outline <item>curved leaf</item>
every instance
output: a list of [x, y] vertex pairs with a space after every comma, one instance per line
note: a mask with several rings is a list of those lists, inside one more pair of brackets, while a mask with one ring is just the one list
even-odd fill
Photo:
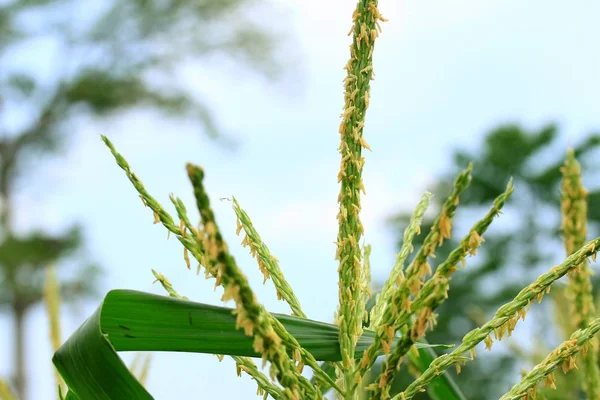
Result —
[[[129, 290], [114, 290], [109, 292], [98, 309], [55, 353], [53, 361], [69, 388], [71, 397], [88, 400], [121, 399], [125, 398], [133, 400], [153, 398], [135, 378], [117, 355], [117, 351], [173, 351], [260, 357], [252, 348], [253, 339], [236, 328], [235, 319], [231, 308], [219, 307]], [[319, 361], [341, 361], [338, 338], [339, 334], [337, 326], [330, 324], [279, 314], [273, 314], [298, 341], [308, 351]], [[356, 354], [360, 355], [373, 342], [374, 332], [367, 331], [358, 341]]]

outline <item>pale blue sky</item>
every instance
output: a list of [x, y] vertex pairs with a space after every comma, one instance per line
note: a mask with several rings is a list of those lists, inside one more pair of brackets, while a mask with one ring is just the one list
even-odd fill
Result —
[[[153, 195], [166, 205], [171, 191], [194, 207], [184, 168], [188, 160], [206, 167], [206, 182], [218, 219], [233, 252], [268, 310], [287, 312], [286, 305], [277, 301], [270, 281], [264, 288], [256, 264], [239, 245], [231, 203], [216, 200], [233, 194], [253, 220], [257, 229], [279, 261], [309, 317], [330, 322], [337, 305], [337, 265], [333, 259], [336, 224], [338, 122], [341, 110], [343, 69], [348, 57], [348, 32], [354, 1], [305, 0], [301, 2], [281, 1], [279, 7], [286, 11], [294, 48], [289, 53], [301, 55], [298, 69], [282, 89], [244, 76], [234, 78], [212, 66], [192, 66], [181, 72], [205, 99], [209, 99], [219, 120], [241, 143], [236, 154], [221, 150], [190, 125], [171, 123], [141, 112], [125, 115], [108, 124], [80, 124], [74, 128], [82, 132], [65, 158], [55, 161], [20, 193], [17, 223], [24, 230], [37, 226], [59, 228], [74, 220], [85, 222], [90, 256], [107, 268], [102, 292], [118, 287], [163, 293], [152, 281], [151, 267], [167, 275], [179, 292], [197, 301], [220, 305], [220, 291], [213, 292], [213, 284], [186, 270], [179, 243], [167, 240], [164, 228], [152, 225], [152, 218], [98, 136], [108, 134]], [[474, 147], [484, 131], [502, 122], [517, 122], [533, 129], [553, 120], [559, 123], [567, 144], [600, 127], [600, 109], [597, 98], [600, 88], [600, 53], [598, 49], [600, 3], [593, 1], [433, 1], [381, 0], [379, 10], [391, 20], [385, 24], [374, 55], [375, 74], [365, 136], [374, 152], [366, 154], [364, 216], [367, 242], [373, 244], [373, 276], [381, 280], [394, 262], [394, 240], [384, 223], [387, 216], [401, 208], [413, 207], [430, 178], [449, 164], [449, 148], [459, 145]], [[147, 387], [157, 399], [210, 397], [229, 398], [254, 398], [255, 386], [247, 377], [236, 378], [233, 364], [208, 355], [156, 353], [153, 360]], [[55, 396], [46, 319], [41, 308], [30, 313], [27, 344], [31, 399], [51, 399]], [[83, 305], [76, 315], [65, 308], [63, 326], [65, 338], [96, 308], [98, 301]], [[0, 318], [0, 343], [9, 343], [11, 333], [8, 317]], [[11, 351], [1, 351], [0, 374], [9, 374]]]

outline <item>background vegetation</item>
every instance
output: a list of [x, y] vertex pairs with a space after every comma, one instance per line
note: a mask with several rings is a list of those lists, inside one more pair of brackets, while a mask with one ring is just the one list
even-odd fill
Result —
[[[475, 328], [491, 316], [496, 309], [510, 300], [531, 280], [564, 257], [561, 210], [556, 206], [560, 203], [561, 171], [562, 160], [559, 128], [553, 124], [531, 131], [519, 125], [502, 125], [486, 134], [474, 153], [457, 147], [453, 153], [453, 164], [447, 168], [448, 173], [438, 177], [430, 189], [435, 193], [434, 203], [439, 210], [452, 177], [471, 160], [476, 164], [470, 188], [461, 199], [461, 206], [456, 223], [459, 230], [473, 224], [473, 216], [503, 191], [502, 183], [513, 177], [516, 189], [505, 212], [515, 216], [513, 220], [493, 226], [486, 238], [486, 244], [465, 270], [455, 275], [449, 293], [449, 298], [439, 310], [436, 329], [427, 336], [432, 343], [458, 343], [465, 332]], [[485, 399], [499, 397], [511, 380], [511, 374], [499, 374], [495, 371], [507, 371], [539, 362], [546, 352], [568, 336], [573, 327], [570, 323], [568, 307], [564, 307], [565, 300], [564, 285], [552, 291], [553, 301], [541, 304], [541, 308], [532, 312], [531, 339], [533, 347], [519, 344], [523, 339], [512, 341], [507, 350], [485, 359], [475, 359], [473, 368], [465, 369], [455, 377], [468, 399]], [[587, 180], [598, 183], [597, 148], [600, 143], [600, 135], [591, 132], [575, 145], [575, 153], [582, 162]], [[600, 192], [598, 186], [590, 189], [588, 200], [589, 236], [596, 237], [600, 232]], [[580, 382], [580, 377], [571, 381], [572, 391], [561, 391], [562, 398], [576, 399], [584, 397], [575, 381]], [[403, 231], [410, 215], [401, 212], [391, 220], [399, 233]], [[451, 238], [440, 250], [438, 260], [444, 260], [457, 243]], [[430, 217], [424, 225], [430, 227], [433, 221]], [[597, 275], [593, 283], [597, 291]]]
[[[80, 2], [19, 1], [2, 3], [0, 15], [0, 50], [2, 54], [0, 81], [1, 110], [0, 115], [0, 172], [2, 229], [0, 251], [0, 302], [2, 310], [14, 318], [15, 336], [14, 351], [15, 388], [20, 392], [25, 380], [23, 356], [24, 316], [43, 296], [43, 269], [51, 263], [60, 267], [63, 297], [69, 301], [94, 294], [96, 263], [84, 251], [83, 231], [77, 224], [58, 233], [46, 231], [42, 226], [36, 231], [21, 232], [13, 221], [14, 209], [27, 207], [17, 195], [21, 187], [39, 184], [34, 179], [44, 157], [62, 155], [76, 131], [77, 123], [98, 124], [120, 117], [133, 108], [156, 109], [167, 118], [193, 120], [204, 133], [215, 136], [220, 126], [212, 116], [210, 102], [169, 79], [179, 65], [196, 56], [211, 62], [224, 54], [233, 60], [234, 65], [243, 65], [261, 73], [271, 74], [277, 71], [274, 39], [247, 15], [247, 3], [229, 2], [150, 2], [106, 3], [86, 21], [61, 12]], [[500, 193], [508, 176], [515, 176], [517, 189], [508, 210], [519, 214], [514, 223], [492, 229], [485, 247], [471, 267], [454, 278], [449, 301], [441, 308], [437, 329], [431, 333], [431, 341], [437, 343], [455, 342], [536, 275], [545, 267], [564, 258], [558, 231], [559, 170], [564, 154], [564, 142], [554, 125], [532, 130], [519, 126], [502, 126], [487, 135], [475, 150], [455, 152], [455, 160], [432, 186], [438, 207], [448, 189], [445, 185], [470, 158], [476, 161], [473, 185], [461, 203], [464, 210], [458, 215], [457, 227], [464, 229], [472, 223], [471, 214]], [[457, 381], [476, 380], [477, 385], [461, 386], [469, 398], [484, 398], [488, 392], [498, 393], [507, 385], [494, 373], [499, 368], [508, 370], [536, 360], [573, 329], [564, 329], [563, 310], [559, 310], [561, 291], [555, 291], [556, 301], [533, 316], [545, 326], [559, 320], [544, 347], [533, 352], [514, 343], [515, 354], [498, 354], [497, 362], [464, 368]], [[598, 234], [598, 196], [592, 151], [598, 144], [598, 137], [591, 134], [574, 144], [592, 190], [589, 197], [590, 237]], [[57, 42], [59, 56], [46, 56], [48, 73], [40, 73], [31, 55], [17, 63], [18, 55], [36, 48], [48, 36]], [[400, 233], [407, 222], [400, 215], [395, 222]], [[448, 252], [454, 243], [449, 242], [440, 250]], [[475, 286], [486, 288], [479, 291], [470, 290]], [[464, 310], [462, 314], [447, 311]]]
[[209, 1], [114, 1], [100, 2], [43, 0], [39, 1], [10, 1], [0, 4], [0, 135], [0, 311], [12, 314], [14, 343], [2, 345], [6, 349], [14, 349], [14, 386], [21, 399], [26, 399], [25, 322], [28, 311], [42, 300], [44, 269], [50, 265], [64, 266], [68, 257], [75, 260], [70, 271], [60, 272], [62, 298], [69, 303], [99, 293], [95, 290], [99, 266], [85, 259], [82, 226], [78, 223], [61, 232], [49, 233], [41, 226], [30, 232], [18, 232], [13, 216], [19, 184], [29, 183], [43, 165], [41, 159], [59, 156], [77, 132], [77, 123], [94, 124], [117, 117], [132, 109], [154, 110], [169, 118], [194, 121], [202, 133], [213, 138], [224, 137], [207, 101], [172, 79], [183, 63], [220, 57], [272, 79], [281, 71], [273, 56], [275, 46], [272, 35], [244, 12], [250, 2], [245, 0]]

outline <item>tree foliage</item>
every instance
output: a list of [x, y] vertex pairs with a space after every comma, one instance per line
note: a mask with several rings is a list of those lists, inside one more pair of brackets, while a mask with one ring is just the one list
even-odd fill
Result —
[[[33, 175], [42, 167], [40, 156], [56, 154], [74, 133], [71, 122], [75, 118], [83, 118], [90, 123], [135, 108], [149, 109], [173, 117], [196, 121], [204, 133], [214, 138], [219, 137], [219, 127], [208, 103], [176, 79], [183, 65], [200, 60], [220, 65], [227, 60], [237, 75], [245, 68], [264, 76], [276, 77], [281, 68], [275, 61], [275, 34], [264, 27], [266, 14], [256, 13], [258, 5], [252, 0], [143, 0], [92, 2], [77, 0], [10, 0], [0, 2], [0, 309], [12, 312], [15, 318], [15, 373], [14, 383], [18, 393], [25, 399], [23, 327], [24, 315], [29, 308], [42, 300], [44, 269], [51, 264], [64, 262], [67, 256], [76, 255], [83, 244], [80, 227], [73, 225], [60, 234], [47, 234], [41, 226], [34, 232], [16, 234], [13, 220], [18, 179]], [[62, 283], [63, 298], [72, 299], [92, 294], [97, 266], [77, 267]], [[79, 258], [78, 265], [87, 264]]]
[[[439, 308], [436, 329], [426, 336], [431, 343], [459, 343], [464, 334], [475, 328], [499, 307], [514, 297], [524, 285], [565, 257], [560, 230], [560, 186], [562, 177], [560, 169], [564, 161], [564, 147], [555, 124], [531, 131], [517, 125], [503, 125], [486, 134], [479, 148], [474, 151], [459, 149], [454, 151], [452, 163], [434, 182], [429, 189], [435, 194], [432, 206], [439, 208], [447, 195], [454, 176], [472, 160], [475, 165], [472, 181], [468, 189], [461, 197], [453, 237], [438, 250], [433, 268], [444, 260], [457, 243], [454, 239], [460, 237], [503, 189], [510, 177], [514, 178], [515, 192], [505, 209], [509, 223], [500, 218], [485, 237], [485, 242], [476, 256], [467, 260], [467, 266], [454, 274], [446, 302]], [[455, 378], [468, 399], [484, 399], [495, 398], [510, 386], [511, 376], [497, 371], [513, 370], [518, 374], [516, 367], [529, 367], [560, 340], [566, 339], [574, 327], [559, 328], [565, 323], [564, 289], [553, 289], [554, 302], [535, 306], [533, 319], [545, 323], [532, 325], [537, 350], [527, 353], [518, 341], [512, 341], [507, 351], [501, 352], [491, 361], [488, 356], [485, 363], [475, 360], [475, 364], [465, 368]], [[600, 231], [600, 190], [598, 177], [598, 166], [592, 157], [600, 144], [600, 134], [590, 134], [574, 147], [576, 157], [582, 161], [583, 170], [592, 172], [591, 176], [584, 176], [586, 186], [591, 189], [588, 198], [589, 235], [594, 238]], [[392, 218], [391, 222], [399, 239], [408, 222], [409, 214], [400, 213]], [[428, 232], [432, 222], [431, 218], [424, 221], [422, 232]], [[581, 385], [564, 381], [565, 385], [575, 388]], [[397, 387], [401, 388], [405, 381], [400, 375]], [[548, 325], [558, 328], [548, 332]]]

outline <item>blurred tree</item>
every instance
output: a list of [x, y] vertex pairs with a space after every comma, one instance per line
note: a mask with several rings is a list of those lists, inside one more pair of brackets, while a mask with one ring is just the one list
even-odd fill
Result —
[[[498, 307], [511, 300], [525, 285], [566, 257], [560, 234], [560, 185], [562, 177], [560, 170], [566, 156], [566, 147], [559, 138], [556, 126], [550, 125], [532, 132], [516, 125], [504, 125], [490, 132], [484, 138], [482, 148], [474, 152], [459, 150], [454, 152], [452, 166], [428, 189], [435, 194], [431, 209], [437, 213], [449, 192], [454, 178], [472, 159], [475, 164], [472, 182], [461, 198], [454, 224], [453, 239], [446, 242], [437, 252], [432, 267], [442, 262], [457, 245], [457, 241], [485, 211], [503, 190], [510, 177], [514, 178], [515, 192], [504, 210], [505, 217], [498, 218], [485, 236], [486, 241], [475, 257], [467, 259], [467, 267], [453, 275], [447, 300], [438, 310], [437, 326], [426, 337], [430, 343], [458, 344], [464, 335], [490, 318]], [[460, 375], [453, 374], [466, 397], [472, 400], [497, 398], [508, 389], [518, 376], [515, 370], [516, 353], [520, 353], [522, 362], [539, 362], [547, 350], [568, 337], [566, 332], [549, 332], [549, 327], [556, 326], [556, 319], [566, 311], [559, 312], [552, 301], [547, 301], [532, 308], [533, 318], [542, 322], [533, 326], [536, 349], [523, 353], [524, 347], [513, 341], [508, 346], [511, 351], [482, 356], [463, 368]], [[598, 182], [598, 166], [593, 167], [590, 156], [600, 143], [600, 135], [590, 135], [574, 148], [584, 172], [584, 182], [590, 190], [589, 201], [589, 234], [596, 238], [600, 233], [600, 189], [590, 187], [591, 182]], [[401, 212], [391, 222], [400, 239], [410, 216]], [[435, 212], [423, 221], [424, 234], [417, 237], [416, 248], [432, 225]], [[396, 390], [405, 387], [411, 378], [404, 371], [396, 379]], [[557, 296], [563, 296], [564, 292], [556, 288]], [[572, 380], [569, 386], [577, 387]], [[428, 399], [425, 393], [419, 398]], [[505, 373], [512, 370], [514, 375]]]
[[[0, 0], [0, 310], [13, 313], [15, 328], [15, 344], [4, 348], [15, 348], [15, 386], [21, 398], [26, 399], [26, 382], [24, 360], [24, 318], [29, 308], [42, 300], [43, 268], [73, 254], [82, 245], [80, 228], [73, 227], [63, 234], [51, 235], [38, 231], [19, 236], [12, 221], [17, 180], [40, 169], [40, 156], [57, 153], [71, 134], [70, 121], [84, 116], [90, 123], [134, 107], [151, 109], [170, 116], [198, 121], [207, 135], [216, 138], [219, 130], [209, 108], [175, 79], [183, 64], [214, 56], [222, 68], [223, 61], [231, 61], [237, 74], [241, 65], [263, 76], [275, 77], [280, 69], [274, 58], [276, 49], [273, 32], [266, 31], [264, 21], [257, 21], [252, 15], [266, 16], [257, 12], [254, 0], [141, 0], [92, 2], [77, 0]], [[75, 277], [62, 283], [63, 296], [67, 300], [89, 295], [94, 287], [94, 267], [79, 269]]]

